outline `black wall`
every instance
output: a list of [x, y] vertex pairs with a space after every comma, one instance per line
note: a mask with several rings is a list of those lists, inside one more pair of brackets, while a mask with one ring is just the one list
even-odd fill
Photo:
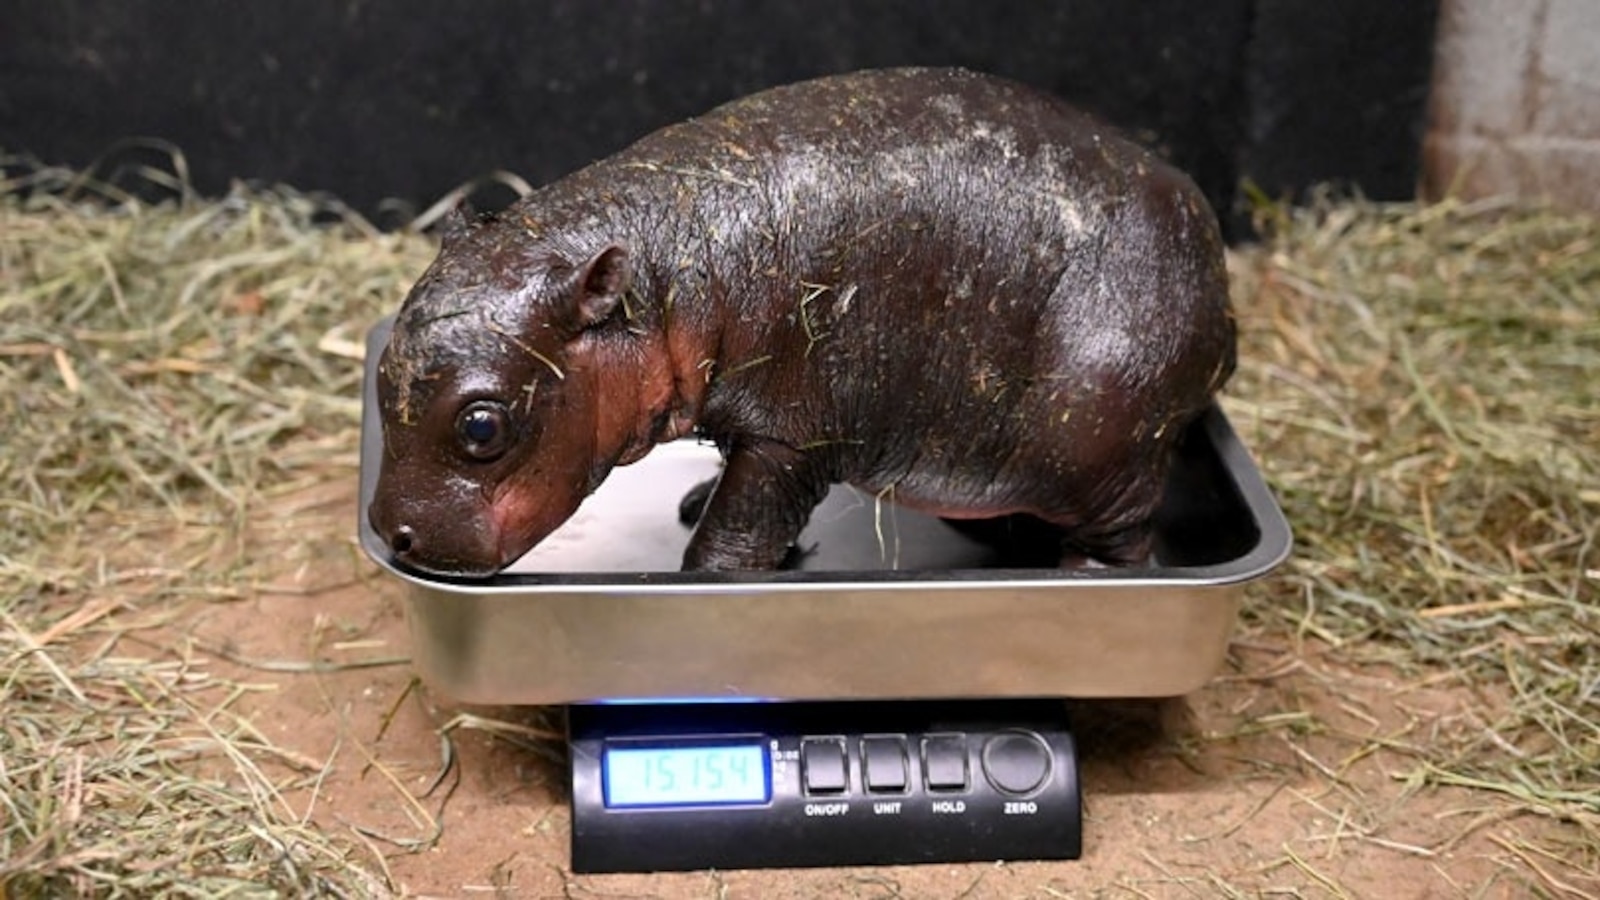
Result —
[[1192, 174], [1228, 218], [1242, 177], [1254, 179], [1271, 195], [1290, 194], [1327, 179], [1355, 185], [1373, 197], [1410, 197], [1414, 191], [1437, 0], [810, 0], [343, 0], [240, 2], [72, 0], [0, 0], [0, 150], [115, 175], [152, 154], [117, 142], [148, 135], [182, 149], [197, 189], [217, 194], [235, 177], [330, 192], [386, 224], [395, 224], [450, 190], [493, 169], [511, 170], [537, 185], [614, 150], [652, 129], [761, 87], [830, 72], [903, 64], [961, 65], [1019, 78], [1075, 99], [1158, 149]]

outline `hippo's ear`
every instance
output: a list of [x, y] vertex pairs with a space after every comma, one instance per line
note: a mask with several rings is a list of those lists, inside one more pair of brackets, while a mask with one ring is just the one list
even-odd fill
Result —
[[613, 243], [599, 251], [580, 267], [576, 281], [575, 302], [575, 317], [580, 328], [591, 327], [609, 318], [621, 303], [629, 284], [628, 251], [624, 248]]

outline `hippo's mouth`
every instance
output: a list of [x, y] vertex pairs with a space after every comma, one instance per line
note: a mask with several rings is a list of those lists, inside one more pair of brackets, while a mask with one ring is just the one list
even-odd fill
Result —
[[483, 566], [478, 563], [448, 560], [422, 560], [412, 556], [402, 556], [396, 553], [392, 557], [401, 568], [421, 574], [446, 578], [481, 579], [491, 577], [504, 569], [506, 564]]
[[526, 492], [511, 487], [497, 492], [490, 506], [488, 523], [498, 561], [497, 571], [511, 565], [531, 550], [566, 520], [578, 504], [572, 504], [572, 510], [564, 509], [556, 504], [538, 502]]

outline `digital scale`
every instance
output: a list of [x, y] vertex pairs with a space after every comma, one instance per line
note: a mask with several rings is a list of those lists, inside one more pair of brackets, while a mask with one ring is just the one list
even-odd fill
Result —
[[581, 705], [570, 707], [572, 867], [576, 873], [919, 863], [1007, 859], [1076, 859], [1081, 849], [1081, 807], [1074, 748], [1059, 701], [769, 703], [765, 704]]
[[1203, 415], [1181, 440], [1157, 520], [1155, 558], [1144, 568], [1061, 571], [1047, 559], [1007, 554], [940, 521], [838, 486], [814, 513], [799, 543], [806, 551], [794, 570], [754, 573], [677, 572], [688, 531], [676, 519], [682, 495], [719, 470], [716, 448], [685, 440], [661, 446], [635, 465], [617, 469], [568, 522], [510, 568], [488, 579], [454, 580], [400, 569], [365, 519], [382, 451], [373, 373], [390, 324], [384, 320], [368, 336], [361, 457], [359, 541], [378, 566], [405, 584], [413, 666], [431, 687], [459, 701], [480, 704], [562, 704], [568, 710], [573, 872], [619, 872], [1078, 858], [1082, 848], [1081, 792], [1064, 698], [1176, 697], [1202, 687], [1222, 662], [1245, 584], [1265, 576], [1288, 555], [1292, 538], [1280, 510], [1220, 408]]

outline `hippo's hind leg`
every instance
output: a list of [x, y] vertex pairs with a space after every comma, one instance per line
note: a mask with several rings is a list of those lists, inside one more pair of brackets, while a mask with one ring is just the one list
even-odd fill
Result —
[[1103, 485], [1108, 488], [1101, 496], [1096, 508], [1069, 524], [1062, 522], [1061, 556], [1059, 564], [1061, 568], [1136, 567], [1154, 565], [1155, 513], [1164, 495], [1167, 465], [1162, 462], [1148, 462], [1140, 464], [1131, 464], [1105, 479]]
[[759, 570], [779, 568], [830, 484], [825, 474], [801, 452], [770, 441], [734, 446], [727, 451], [723, 472], [709, 495], [684, 555], [683, 570]]
[[1064, 569], [1111, 567], [1136, 567], [1152, 563], [1154, 530], [1152, 521], [1147, 520], [1109, 532], [1084, 533], [1080, 530], [1069, 531], [1063, 539], [1059, 566]]

